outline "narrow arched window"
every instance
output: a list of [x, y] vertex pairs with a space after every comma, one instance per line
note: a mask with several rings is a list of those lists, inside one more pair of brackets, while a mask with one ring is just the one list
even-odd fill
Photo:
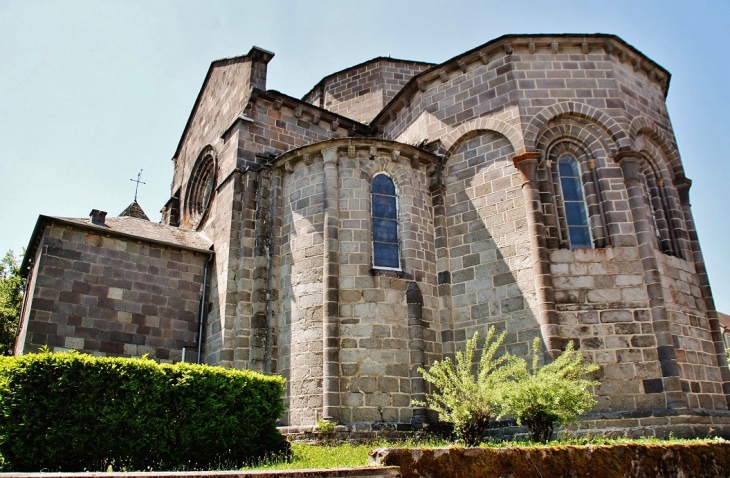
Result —
[[396, 188], [392, 179], [383, 173], [374, 176], [371, 183], [372, 217], [373, 263], [374, 268], [400, 269], [399, 245], [398, 241], [397, 200]]
[[662, 242], [661, 229], [657, 221], [658, 212], [655, 207], [654, 200], [646, 175], [642, 173], [641, 176], [641, 183], [645, 198], [646, 198], [646, 212], [652, 226], [657, 245], [661, 248], [662, 246]]
[[564, 155], [559, 158], [558, 163], [558, 171], [568, 233], [569, 244], [571, 249], [588, 248], [592, 248], [592, 243], [579, 166], [577, 160], [573, 157], [569, 155]]

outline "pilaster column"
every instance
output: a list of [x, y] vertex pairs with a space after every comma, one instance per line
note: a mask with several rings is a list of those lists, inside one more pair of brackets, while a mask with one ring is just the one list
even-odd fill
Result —
[[663, 386], [667, 401], [668, 408], [687, 408], [685, 395], [681, 389], [679, 368], [676, 358], [676, 353], [673, 342], [670, 324], [664, 299], [658, 263], [655, 253], [655, 236], [651, 219], [648, 215], [649, 208], [641, 181], [640, 162], [639, 153], [632, 151], [623, 151], [616, 154], [614, 159], [620, 166], [622, 170], [626, 187], [638, 245], [639, 254], [643, 269], [654, 333], [656, 338], [658, 355], [663, 379]]
[[698, 236], [692, 215], [689, 194], [692, 181], [684, 176], [680, 176], [675, 179], [675, 186], [678, 192], [689, 240], [690, 251], [695, 265], [700, 284], [700, 288], [708, 319], [716, 357], [717, 364], [720, 370], [723, 391], [727, 405], [730, 407], [730, 369], [728, 369], [723, 338], [704, 260], [701, 250]]
[[[417, 371], [424, 366], [424, 351], [423, 328], [422, 312], [423, 304], [423, 295], [418, 285], [414, 280], [408, 283], [406, 295], [407, 299], [408, 309], [409, 347], [410, 355], [410, 368], [409, 372], [411, 385], [411, 398], [420, 402], [424, 402], [426, 389], [424, 380], [422, 374]], [[426, 423], [426, 409], [423, 407], [414, 407], [411, 422], [415, 427], [420, 428]]]
[[323, 267], [323, 366], [322, 386], [323, 402], [322, 416], [324, 420], [333, 421], [338, 421], [339, 395], [339, 243], [338, 239], [339, 219], [338, 156], [337, 147], [322, 150], [324, 167], [324, 222], [323, 239], [324, 245], [323, 256], [324, 260]]
[[271, 170], [263, 167], [258, 173], [258, 189], [256, 197], [255, 216], [255, 238], [253, 256], [254, 267], [253, 272], [252, 310], [250, 336], [249, 369], [261, 372], [265, 370], [266, 365], [267, 333], [269, 326], [267, 319], [267, 313], [270, 298], [269, 283], [271, 235], [271, 220], [270, 216], [271, 198]]
[[561, 351], [559, 336], [558, 319], [554, 299], [554, 290], [550, 268], [549, 252], [546, 243], [546, 232], [542, 212], [537, 173], [538, 160], [540, 156], [540, 152], [527, 152], [513, 158], [513, 164], [520, 172], [522, 176], [522, 189], [525, 202], [528, 232], [530, 237], [531, 253], [538, 305], [538, 320], [548, 353], [552, 357], [556, 357]]

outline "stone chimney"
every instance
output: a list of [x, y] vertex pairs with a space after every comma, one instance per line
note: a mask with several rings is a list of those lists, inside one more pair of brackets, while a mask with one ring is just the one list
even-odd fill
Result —
[[93, 209], [90, 213], [90, 217], [92, 224], [99, 225], [105, 225], [105, 220], [107, 213], [106, 211], [101, 211], [97, 209]]
[[247, 55], [251, 62], [251, 69], [250, 86], [262, 90], [266, 90], [267, 65], [274, 55], [274, 53], [255, 46], [254, 45]]

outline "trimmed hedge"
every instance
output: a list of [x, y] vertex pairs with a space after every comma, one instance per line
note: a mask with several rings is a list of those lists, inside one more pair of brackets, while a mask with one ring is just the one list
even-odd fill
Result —
[[257, 461], [271, 454], [289, 454], [289, 445], [276, 429], [276, 422], [284, 412], [283, 393], [284, 379], [277, 376], [266, 376], [252, 372], [181, 363], [173, 365], [160, 364], [148, 359], [109, 358], [73, 353], [45, 353], [0, 358], [0, 454], [3, 460], [2, 471], [73, 471], [119, 469], [135, 470], [210, 469], [233, 467]]

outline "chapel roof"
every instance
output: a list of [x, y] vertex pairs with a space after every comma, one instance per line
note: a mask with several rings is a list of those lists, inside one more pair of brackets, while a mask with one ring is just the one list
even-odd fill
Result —
[[129, 216], [114, 217], [106, 218], [103, 224], [95, 223], [89, 218], [72, 218], [40, 215], [36, 224], [20, 269], [24, 274], [27, 272], [29, 263], [35, 255], [35, 250], [39, 246], [45, 227], [51, 224], [59, 224], [79, 227], [102, 234], [111, 235], [160, 244], [198, 252], [211, 253], [213, 242], [203, 233], [152, 222], [148, 220]]
[[149, 221], [148, 217], [135, 199], [132, 203], [119, 214], [120, 217], [132, 217], [141, 219]]

